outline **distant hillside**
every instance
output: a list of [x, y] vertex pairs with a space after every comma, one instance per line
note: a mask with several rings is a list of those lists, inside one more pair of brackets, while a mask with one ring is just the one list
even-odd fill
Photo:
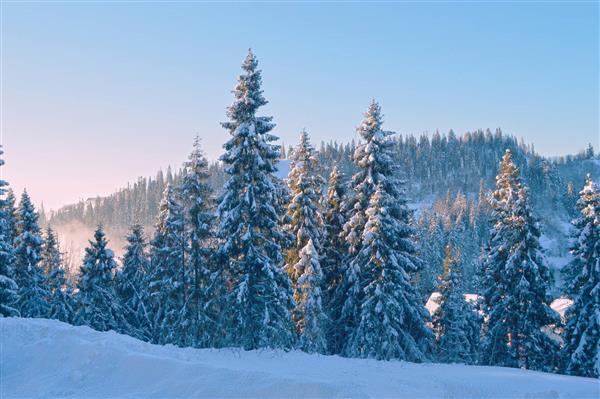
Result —
[[[512, 151], [514, 160], [521, 170], [525, 180], [530, 187], [536, 211], [545, 217], [546, 245], [551, 250], [549, 255], [559, 264], [566, 251], [565, 233], [566, 225], [573, 212], [574, 203], [569, 203], [581, 187], [586, 172], [600, 177], [600, 164], [591, 147], [578, 154], [555, 158], [545, 158], [535, 153], [533, 147], [520, 142], [513, 136], [504, 135], [498, 128], [493, 134], [490, 130], [469, 132], [459, 137], [451, 131], [446, 135], [435, 133], [431, 138], [426, 135], [418, 136], [395, 136], [396, 148], [396, 160], [405, 179], [408, 183], [407, 188], [410, 201], [422, 208], [434, 204], [438, 199], [454, 197], [458, 193], [464, 193], [469, 198], [475, 198], [481, 187], [491, 189], [494, 185], [500, 159], [507, 148]], [[76, 269], [88, 239], [97, 224], [103, 224], [115, 252], [119, 255], [124, 244], [123, 238], [131, 224], [140, 222], [151, 234], [162, 194], [167, 184], [178, 185], [181, 172], [169, 170], [165, 173], [159, 171], [155, 177], [139, 179], [109, 196], [93, 198], [74, 204], [65, 206], [45, 217], [57, 231], [62, 243], [63, 250], [69, 252], [70, 268]], [[322, 143], [318, 153], [325, 177], [335, 162], [345, 174], [347, 179], [356, 171], [351, 157], [357, 144], [353, 142], [345, 144]], [[215, 163], [210, 166], [211, 177], [210, 182], [217, 197], [227, 178], [221, 165]], [[283, 159], [276, 177], [286, 178], [289, 166], [289, 161]]]

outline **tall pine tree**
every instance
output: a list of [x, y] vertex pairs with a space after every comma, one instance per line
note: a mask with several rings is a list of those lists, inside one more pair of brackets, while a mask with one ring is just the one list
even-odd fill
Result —
[[300, 252], [300, 258], [295, 268], [303, 271], [297, 281], [296, 294], [298, 318], [297, 327], [299, 335], [299, 347], [303, 350], [309, 353], [325, 353], [327, 349], [326, 331], [327, 319], [322, 304], [322, 292], [321, 288], [323, 281], [323, 275], [319, 261], [319, 257], [311, 238]]
[[381, 130], [383, 122], [380, 106], [373, 100], [369, 106], [363, 120], [357, 129], [357, 133], [365, 142], [357, 147], [353, 156], [353, 161], [359, 171], [352, 176], [351, 185], [353, 196], [347, 198], [342, 207], [348, 211], [348, 219], [344, 225], [341, 234], [348, 249], [344, 263], [346, 264], [341, 281], [336, 289], [333, 300], [333, 305], [340, 307], [332, 312], [340, 316], [333, 321], [335, 331], [338, 336], [337, 341], [342, 342], [340, 349], [347, 344], [349, 336], [357, 327], [360, 319], [360, 307], [363, 297], [363, 290], [366, 284], [366, 273], [354, 259], [361, 247], [364, 228], [366, 221], [366, 209], [377, 184], [386, 176], [391, 175], [392, 163], [388, 151], [390, 144], [385, 137], [386, 133]]
[[17, 235], [17, 215], [16, 198], [13, 190], [9, 188], [7, 194], [6, 199], [4, 205], [6, 221], [6, 233], [8, 241], [13, 245]]
[[222, 301], [227, 329], [230, 333], [226, 344], [252, 349], [267, 347], [291, 347], [294, 339], [291, 312], [293, 301], [290, 281], [282, 266], [282, 251], [281, 244], [285, 238], [279, 223], [281, 216], [277, 209], [279, 189], [274, 181], [275, 165], [279, 157], [279, 146], [270, 144], [278, 138], [269, 133], [273, 128], [272, 118], [256, 116], [257, 109], [267, 103], [261, 91], [261, 75], [255, 55], [250, 50], [242, 66], [243, 71], [234, 90], [234, 103], [226, 110], [230, 121], [222, 124], [233, 136], [224, 146], [226, 152], [221, 158], [225, 165], [229, 179], [225, 186], [218, 209], [219, 221], [218, 235], [223, 241], [219, 251], [223, 261], [222, 272], [227, 282], [227, 290]]
[[72, 321], [74, 315], [73, 290], [70, 282], [66, 280], [62, 260], [62, 255], [59, 248], [58, 240], [54, 231], [49, 225], [46, 230], [42, 253], [41, 266], [45, 273], [47, 278], [47, 286], [49, 293], [48, 301], [50, 307], [48, 317], [54, 319], [69, 323]]
[[448, 245], [445, 250], [444, 271], [440, 279], [439, 291], [441, 295], [439, 306], [433, 316], [433, 326], [437, 336], [436, 356], [439, 361], [447, 363], [462, 363], [471, 364], [476, 362], [479, 343], [479, 319], [475, 308], [464, 299], [463, 280], [460, 257], [454, 253], [452, 246]]
[[493, 227], [487, 255], [484, 266], [483, 289], [483, 301], [488, 318], [482, 348], [483, 362], [486, 364], [540, 370], [551, 370], [554, 366], [548, 360], [548, 354], [557, 350], [556, 345], [541, 328], [560, 323], [560, 316], [548, 306], [552, 299], [548, 293], [552, 278], [539, 243], [540, 233], [539, 224], [530, 210], [528, 190], [521, 181], [519, 170], [512, 161], [511, 152], [507, 150], [502, 160], [491, 202]]
[[436, 278], [443, 272], [444, 254], [444, 248], [449, 239], [449, 234], [444, 228], [443, 217], [437, 213], [424, 211], [421, 216], [418, 226], [419, 231], [418, 236], [420, 237], [421, 243], [419, 250], [419, 255], [423, 262], [423, 267], [417, 274], [416, 279], [416, 286], [420, 296], [425, 303], [436, 289]]
[[154, 236], [151, 242], [151, 274], [149, 278], [149, 287], [153, 312], [153, 333], [152, 339], [154, 343], [167, 344], [165, 343], [181, 344], [185, 343], [185, 336], [189, 330], [189, 320], [184, 319], [186, 305], [185, 284], [187, 277], [185, 270], [184, 259], [186, 247], [185, 243], [183, 209], [176, 199], [170, 184], [167, 184], [160, 206], [158, 219]]
[[[346, 184], [343, 180], [343, 176], [337, 165], [334, 165], [330, 173], [327, 191], [323, 206], [324, 210], [323, 241], [323, 258], [321, 262], [324, 276], [323, 293], [324, 306], [327, 311], [330, 322], [340, 319], [343, 297], [336, 298], [335, 293], [342, 280], [345, 255], [347, 250], [344, 240], [341, 235], [344, 223], [346, 222], [345, 213], [342, 207], [346, 194]], [[329, 323], [327, 335], [328, 341], [329, 353], [340, 353], [343, 336], [335, 323]]]
[[564, 342], [564, 349], [566, 360], [565, 371], [569, 374], [596, 378], [600, 376], [600, 204], [600, 193], [589, 174], [577, 204], [581, 216], [573, 221], [577, 234], [571, 252], [574, 258], [565, 269], [567, 294], [574, 300], [573, 305], [567, 309]]
[[76, 324], [86, 325], [98, 331], [104, 331], [113, 330], [119, 332], [129, 332], [129, 327], [124, 316], [124, 310], [115, 291], [114, 276], [116, 268], [113, 251], [108, 248], [108, 242], [102, 227], [98, 226], [95, 231], [93, 240], [89, 240], [89, 245], [85, 250], [85, 254], [81, 268], [76, 299], [77, 309], [75, 319]]
[[352, 176], [351, 187], [354, 195], [348, 199], [349, 204], [345, 205], [350, 212], [349, 219], [344, 226], [344, 236], [348, 246], [350, 255], [355, 256], [361, 248], [362, 240], [362, 234], [367, 218], [365, 213], [372, 195], [375, 191], [376, 186], [392, 174], [393, 163], [390, 152], [393, 144], [387, 138], [387, 132], [382, 131], [383, 118], [379, 104], [372, 100], [361, 123], [357, 129], [357, 133], [364, 142], [357, 147], [353, 156], [353, 162], [359, 170]]
[[[5, 317], [18, 316], [19, 314], [16, 303], [18, 298], [18, 287], [14, 280], [14, 264], [15, 260], [12, 235], [9, 224], [10, 210], [8, 202], [5, 196], [8, 183], [0, 178], [0, 317]], [[4, 160], [0, 157], [0, 168], [5, 164]], [[4, 153], [0, 144], [0, 156]]]
[[356, 329], [351, 331], [350, 338], [345, 348], [345, 354], [349, 356], [382, 359], [399, 359], [418, 362], [426, 359], [426, 354], [433, 334], [425, 323], [429, 316], [410, 280], [409, 275], [417, 271], [420, 263], [415, 256], [416, 249], [412, 239], [415, 230], [408, 225], [408, 210], [397, 183], [391, 175], [383, 175], [372, 196], [365, 214], [367, 219], [362, 236], [362, 244], [360, 250], [350, 266], [361, 271], [364, 287], [359, 309], [360, 313]]
[[392, 155], [393, 143], [388, 132], [381, 130], [383, 121], [380, 107], [374, 100], [370, 105], [357, 131], [365, 142], [357, 147], [354, 156], [354, 162], [359, 170], [351, 179], [354, 196], [351, 200], [349, 219], [344, 226], [344, 236], [349, 249], [346, 269], [341, 283], [337, 288], [335, 303], [341, 303], [340, 317], [336, 322], [338, 331], [343, 335], [343, 353], [350, 356], [371, 357], [382, 359], [398, 358], [416, 361], [424, 360], [431, 334], [425, 325], [428, 315], [410, 282], [409, 275], [419, 270], [421, 262], [415, 256], [416, 249], [412, 239], [415, 230], [409, 226], [410, 212], [406, 204], [404, 182], [396, 178], [397, 172]]
[[194, 147], [189, 159], [184, 165], [184, 170], [181, 188], [185, 214], [187, 236], [189, 240], [188, 270], [189, 274], [187, 283], [189, 287], [188, 312], [187, 316], [190, 320], [190, 327], [187, 335], [187, 343], [192, 346], [205, 347], [214, 345], [216, 328], [215, 323], [217, 309], [213, 303], [213, 296], [217, 293], [213, 276], [215, 268], [211, 266], [214, 243], [213, 236], [214, 213], [212, 201], [212, 190], [208, 182], [208, 164], [200, 145], [200, 139], [197, 135], [194, 142]]
[[25, 190], [22, 195], [17, 214], [15, 246], [15, 279], [19, 289], [18, 307], [22, 317], [47, 317], [49, 310], [48, 298], [49, 294], [46, 284], [46, 276], [40, 265], [43, 240], [40, 234], [40, 228], [38, 224], [38, 216], [28, 194]]
[[130, 234], [126, 237], [127, 243], [122, 261], [122, 267], [115, 277], [115, 289], [124, 309], [127, 321], [131, 329], [128, 333], [141, 339], [148, 340], [151, 338], [152, 314], [149, 305], [149, 293], [148, 286], [149, 282], [150, 264], [146, 248], [147, 244], [142, 225], [136, 224], [132, 226]]
[[[291, 155], [291, 168], [287, 181], [291, 194], [291, 200], [287, 208], [288, 223], [284, 226], [293, 238], [293, 243], [287, 250], [285, 259], [286, 263], [285, 268], [291, 278], [294, 291], [294, 296], [297, 306], [293, 313], [298, 331], [304, 330], [304, 315], [301, 308], [306, 309], [305, 305], [300, 303], [307, 294], [299, 285], [299, 279], [304, 273], [303, 267], [308, 264], [309, 260], [301, 261], [302, 253], [307, 247], [309, 240], [312, 244], [311, 254], [318, 263], [321, 246], [321, 228], [323, 223], [319, 199], [323, 184], [323, 180], [319, 173], [319, 167], [314, 148], [311, 144], [307, 133], [304, 129], [300, 135], [299, 143]], [[318, 283], [322, 285], [322, 278], [320, 278]], [[320, 287], [316, 287], [319, 291], [320, 298]]]
[[316, 250], [321, 249], [321, 229], [323, 222], [319, 200], [324, 181], [320, 174], [318, 162], [314, 148], [311, 144], [307, 133], [304, 129], [300, 135], [299, 143], [292, 153], [291, 160], [291, 167], [287, 181], [292, 197], [287, 210], [289, 221], [285, 229], [293, 236], [294, 240], [286, 255], [286, 269], [295, 285], [303, 270], [296, 269], [296, 265], [301, 266], [298, 262], [300, 258], [300, 253], [311, 239]]

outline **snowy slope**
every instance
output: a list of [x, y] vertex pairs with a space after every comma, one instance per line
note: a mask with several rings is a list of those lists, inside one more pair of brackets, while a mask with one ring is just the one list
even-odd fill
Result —
[[50, 320], [9, 318], [0, 320], [1, 375], [0, 395], [3, 399], [17, 397], [160, 397], [164, 398], [197, 397], [388, 397], [413, 398], [417, 397], [538, 398], [592, 398], [600, 396], [599, 380], [548, 374], [503, 368], [376, 361], [312, 355], [299, 352], [219, 350], [198, 350], [152, 345], [113, 332], [101, 333], [85, 327], [76, 327]]

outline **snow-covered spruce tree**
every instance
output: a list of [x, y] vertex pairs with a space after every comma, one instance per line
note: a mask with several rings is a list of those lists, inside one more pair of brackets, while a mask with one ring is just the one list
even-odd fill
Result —
[[316, 250], [320, 250], [322, 234], [321, 229], [323, 222], [319, 200], [324, 182], [319, 170], [319, 166], [314, 149], [310, 142], [307, 132], [303, 130], [300, 134], [299, 143], [292, 153], [290, 170], [287, 181], [291, 194], [291, 200], [288, 206], [287, 211], [289, 222], [284, 228], [293, 236], [294, 242], [288, 250], [285, 258], [286, 262], [286, 268], [294, 285], [303, 273], [302, 269], [296, 269], [296, 266], [300, 267], [304, 264], [299, 262], [301, 252], [311, 239]]
[[17, 223], [17, 215], [16, 198], [13, 190], [9, 187], [7, 194], [3, 207], [4, 211], [6, 226], [6, 233], [7, 239], [9, 243], [14, 244], [17, 234], [16, 221]]
[[[7, 205], [7, 200], [5, 196], [8, 183], [0, 178], [0, 317], [10, 317], [19, 315], [16, 302], [18, 298], [18, 287], [14, 280], [14, 265], [15, 259], [13, 245], [9, 223], [9, 209]], [[0, 168], [5, 164], [4, 160], [0, 157]], [[0, 156], [4, 153], [0, 144]]]
[[149, 278], [150, 301], [153, 309], [153, 327], [152, 342], [162, 344], [171, 343], [181, 345], [185, 340], [184, 334], [188, 333], [189, 321], [184, 319], [186, 311], [185, 287], [186, 277], [184, 262], [185, 248], [184, 220], [182, 207], [177, 201], [170, 184], [167, 184], [160, 206], [158, 219], [154, 236], [151, 242], [151, 274]]
[[49, 318], [71, 323], [73, 319], [74, 313], [73, 290], [70, 282], [66, 280], [62, 260], [62, 255], [59, 248], [58, 240], [55, 233], [49, 225], [45, 233], [45, 237], [42, 251], [41, 264], [40, 264], [46, 275], [47, 281], [47, 288], [49, 292], [48, 302], [50, 307], [48, 315]]
[[477, 243], [478, 238], [476, 233], [474, 224], [472, 223], [476, 209], [475, 204], [467, 199], [463, 193], [459, 192], [453, 205], [452, 215], [451, 216], [453, 220], [451, 229], [449, 233], [449, 240], [454, 248], [460, 248], [461, 258], [461, 270], [463, 282], [463, 288], [467, 293], [467, 290], [471, 292], [476, 288], [477, 283], [476, 272], [480, 269], [478, 258], [480, 254], [481, 248]]
[[272, 117], [256, 117], [257, 109], [266, 104], [261, 88], [261, 74], [254, 54], [250, 51], [242, 66], [243, 71], [233, 92], [235, 98], [227, 113], [230, 121], [222, 124], [233, 136], [224, 146], [226, 153], [220, 158], [226, 164], [226, 172], [229, 176], [218, 208], [219, 222], [218, 235], [223, 241], [219, 251], [223, 264], [221, 270], [227, 281], [227, 291], [223, 297], [222, 304], [225, 314], [228, 335], [226, 344], [252, 349], [268, 347], [290, 348], [294, 341], [294, 327], [290, 311], [294, 305], [290, 280], [282, 266], [282, 243], [285, 237], [279, 223], [281, 216], [277, 208], [279, 190], [274, 180], [275, 165], [279, 157], [279, 147], [271, 143], [278, 138], [269, 133], [273, 128]]
[[600, 376], [600, 193], [589, 174], [577, 204], [581, 216], [573, 221], [577, 234], [571, 250], [574, 260], [565, 268], [566, 282], [566, 292], [574, 301], [573, 305], [567, 309], [564, 339], [564, 350], [566, 362], [565, 371], [569, 374], [596, 378]]
[[[330, 320], [337, 320], [341, 317], [342, 297], [335, 298], [335, 293], [342, 279], [343, 273], [343, 264], [347, 250], [344, 240], [341, 236], [343, 226], [346, 221], [345, 215], [342, 205], [346, 195], [346, 186], [338, 166], [334, 165], [330, 174], [326, 196], [324, 200], [324, 206], [323, 255], [321, 263], [324, 276], [323, 301]], [[327, 335], [328, 341], [329, 353], [339, 353], [342, 345], [342, 337], [335, 325], [329, 323]]]
[[577, 207], [578, 195], [575, 189], [572, 181], [568, 181], [565, 191], [562, 196], [562, 202], [565, 209], [570, 216], [574, 219], [578, 217], [578, 209]]
[[399, 359], [418, 362], [426, 359], [426, 354], [433, 334], [426, 324], [428, 314], [410, 280], [409, 275], [418, 270], [419, 261], [415, 256], [416, 248], [412, 241], [413, 229], [408, 223], [408, 210], [397, 185], [391, 175], [389, 180], [382, 178], [371, 198], [366, 214], [367, 220], [362, 237], [362, 245], [358, 254], [353, 260], [351, 266], [361, 271], [366, 284], [360, 304], [360, 313], [356, 329], [352, 331], [344, 352], [347, 356], [383, 359]]
[[344, 261], [345, 267], [342, 278], [335, 291], [332, 305], [340, 307], [333, 312], [340, 316], [332, 321], [337, 340], [341, 344], [339, 348], [342, 354], [344, 345], [348, 345], [349, 336], [357, 327], [360, 316], [360, 307], [363, 297], [363, 290], [366, 285], [365, 271], [360, 268], [360, 263], [353, 262], [361, 246], [366, 216], [365, 212], [368, 207], [370, 198], [375, 190], [376, 185], [386, 176], [392, 175], [393, 165], [388, 151], [391, 143], [386, 139], [386, 133], [381, 130], [382, 118], [380, 106], [373, 100], [356, 131], [365, 142], [357, 147], [353, 155], [353, 161], [359, 170], [352, 178], [351, 182], [352, 196], [348, 196], [342, 206], [346, 210], [348, 218], [340, 234], [343, 239], [348, 250]]
[[460, 363], [471, 364], [476, 362], [479, 339], [479, 327], [478, 318], [475, 307], [469, 304], [464, 297], [462, 271], [459, 256], [454, 254], [453, 248], [449, 244], [445, 250], [444, 271], [440, 279], [439, 291], [441, 295], [439, 306], [433, 316], [433, 326], [437, 337], [436, 348], [436, 356], [439, 361], [447, 363]]
[[343, 235], [348, 246], [350, 255], [355, 256], [361, 248], [362, 242], [362, 235], [367, 218], [365, 213], [377, 185], [393, 174], [393, 162], [390, 151], [393, 144], [387, 137], [388, 133], [381, 130], [383, 118], [378, 102], [372, 101], [369, 106], [363, 120], [356, 131], [364, 142], [357, 147], [353, 156], [353, 162], [359, 169], [357, 173], [352, 176], [351, 187], [354, 194], [351, 198], [348, 198], [349, 204], [345, 205], [350, 212], [349, 217], [343, 228]]
[[189, 159], [184, 165], [183, 177], [180, 189], [184, 207], [189, 253], [187, 260], [188, 264], [188, 304], [186, 308], [189, 313], [186, 317], [191, 324], [184, 344], [199, 347], [207, 347], [214, 345], [216, 328], [215, 323], [217, 310], [213, 300], [216, 293], [214, 283], [213, 274], [216, 270], [211, 265], [214, 242], [213, 234], [214, 214], [212, 199], [212, 190], [208, 182], [208, 164], [200, 145], [200, 139], [197, 135], [194, 142], [194, 147]]
[[326, 353], [327, 349], [326, 330], [327, 318], [322, 305], [322, 294], [321, 287], [323, 283], [323, 275], [319, 261], [319, 257], [311, 238], [300, 252], [300, 258], [295, 268], [303, 273], [298, 277], [296, 289], [297, 312], [300, 316], [297, 323], [297, 327], [299, 335], [299, 348], [309, 353]]
[[[353, 198], [348, 222], [344, 226], [344, 236], [349, 248], [346, 270], [336, 292], [334, 302], [343, 304], [336, 325], [344, 343], [342, 351], [345, 355], [384, 358], [400, 358], [410, 360], [422, 360], [432, 334], [425, 325], [428, 314], [410, 283], [408, 274], [418, 271], [421, 262], [414, 256], [415, 248], [411, 240], [414, 230], [408, 225], [410, 214], [404, 195], [404, 182], [396, 178], [396, 172], [392, 155], [394, 142], [389, 139], [390, 133], [381, 130], [382, 117], [379, 105], [373, 101], [369, 106], [364, 119], [357, 130], [364, 143], [358, 146], [354, 154], [354, 161], [359, 170], [352, 178]], [[390, 301], [403, 296], [398, 306], [381, 313], [381, 306], [377, 306], [379, 294], [394, 289]], [[382, 329], [388, 329], [379, 339], [369, 334]], [[377, 319], [379, 314], [399, 318], [393, 321]], [[366, 229], [367, 218], [378, 235]], [[400, 334], [390, 340], [386, 333]], [[388, 253], [371, 252], [379, 249]], [[403, 316], [394, 312], [406, 312]], [[373, 197], [377, 190], [379, 195]], [[376, 280], [385, 276], [380, 282]]]
[[46, 277], [40, 264], [43, 240], [40, 234], [40, 228], [38, 224], [38, 216], [28, 194], [24, 190], [17, 212], [17, 235], [15, 239], [15, 281], [19, 288], [18, 295], [18, 308], [22, 317], [47, 317], [49, 309], [48, 301], [49, 294], [46, 284]]
[[339, 170], [338, 165], [334, 165], [331, 171], [328, 182], [328, 188], [324, 199], [323, 210], [323, 242], [328, 244], [323, 245], [323, 268], [326, 290], [332, 294], [341, 280], [342, 266], [347, 249], [344, 240], [341, 236], [346, 219], [342, 205], [346, 195], [346, 185], [343, 179], [343, 175]]
[[300, 301], [302, 295], [307, 295], [300, 290], [298, 280], [304, 273], [303, 267], [307, 264], [301, 261], [301, 253], [311, 240], [318, 261], [321, 250], [321, 241], [323, 220], [321, 212], [319, 199], [324, 182], [319, 173], [318, 161], [315, 155], [315, 151], [309, 140], [308, 133], [304, 129], [300, 134], [299, 143], [292, 153], [291, 158], [291, 168], [287, 181], [291, 194], [291, 200], [288, 205], [287, 210], [288, 222], [285, 226], [286, 231], [293, 237], [293, 242], [287, 249], [285, 259], [285, 268], [291, 279], [294, 290], [294, 297], [297, 307], [292, 313], [299, 332], [304, 324]]
[[107, 247], [108, 243], [103, 228], [99, 225], [95, 231], [93, 240], [89, 240], [89, 245], [85, 250], [85, 254], [80, 271], [79, 280], [77, 284], [76, 304], [77, 308], [75, 318], [75, 324], [86, 325], [98, 331], [105, 331], [112, 330], [123, 333], [127, 333], [130, 329], [124, 316], [124, 310], [115, 291], [114, 282], [114, 275], [116, 268], [113, 251]]
[[[284, 227], [291, 223], [291, 218], [287, 211], [288, 206], [291, 201], [291, 192], [288, 184], [274, 175], [271, 175], [271, 179], [275, 188], [275, 196], [276, 200], [273, 205], [273, 208], [276, 214], [280, 215], [279, 224], [282, 228], [278, 237], [279, 246], [283, 249], [283, 255], [287, 249], [292, 247], [295, 239], [294, 235], [287, 231]], [[284, 263], [285, 265], [285, 258]]]
[[431, 295], [436, 289], [437, 278], [443, 271], [444, 253], [443, 249], [448, 241], [448, 234], [444, 229], [443, 217], [434, 212], [429, 212], [425, 210], [421, 214], [419, 222], [417, 226], [418, 231], [417, 235], [421, 241], [419, 251], [419, 256], [422, 261], [423, 266], [416, 275], [416, 288], [422, 300], [425, 304]]
[[507, 150], [501, 162], [495, 190], [491, 198], [493, 228], [491, 232], [489, 247], [484, 266], [483, 287], [483, 304], [488, 317], [481, 351], [483, 364], [505, 366], [548, 371], [553, 369], [555, 365], [548, 361], [548, 353], [555, 353], [558, 349], [555, 342], [541, 329], [546, 326], [560, 323], [560, 316], [550, 308], [551, 298], [548, 291], [552, 278], [539, 243], [540, 233], [539, 224], [532, 214], [529, 204], [528, 190], [521, 181], [519, 170], [512, 161], [510, 151]]
[[141, 225], [136, 224], [131, 227], [131, 233], [126, 237], [127, 244], [122, 260], [122, 267], [115, 277], [115, 290], [120, 300], [125, 312], [125, 317], [131, 329], [128, 334], [139, 338], [143, 340], [150, 340], [152, 332], [152, 314], [149, 305], [149, 290], [148, 286], [149, 282], [150, 264], [148, 255], [146, 250], [147, 242]]
[[488, 242], [490, 230], [489, 227], [492, 210], [491, 209], [488, 189], [487, 191], [483, 178], [480, 182], [477, 205], [474, 209], [474, 213], [472, 216], [472, 224], [476, 233], [477, 239], [477, 243], [479, 246], [483, 246]]

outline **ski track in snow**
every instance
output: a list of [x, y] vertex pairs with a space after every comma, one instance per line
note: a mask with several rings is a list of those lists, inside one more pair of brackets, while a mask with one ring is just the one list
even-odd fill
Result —
[[61, 397], [96, 398], [132, 397], [141, 398], [232, 397], [289, 398], [297, 397], [418, 398], [597, 398], [600, 394], [600, 380], [496, 367], [432, 364], [417, 364], [395, 361], [387, 362], [307, 354], [297, 351], [288, 352], [268, 350], [260, 351], [197, 349], [154, 345], [112, 332], [98, 332], [86, 327], [77, 327], [51, 320], [38, 319], [0, 318], [1, 354], [0, 397], [4, 399], [22, 397], [50, 398]]

